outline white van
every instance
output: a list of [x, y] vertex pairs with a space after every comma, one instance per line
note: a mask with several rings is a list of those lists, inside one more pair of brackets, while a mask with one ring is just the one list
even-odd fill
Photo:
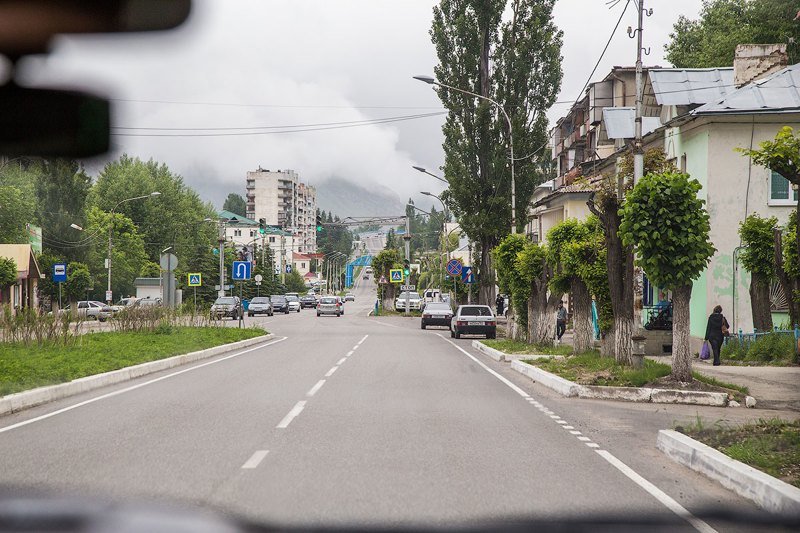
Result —
[[441, 291], [438, 289], [425, 289], [423, 296], [423, 300], [425, 303], [432, 302], [437, 302], [441, 301]]

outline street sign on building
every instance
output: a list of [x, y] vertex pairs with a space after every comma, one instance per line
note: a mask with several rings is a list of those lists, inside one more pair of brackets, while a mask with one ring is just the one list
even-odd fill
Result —
[[463, 267], [461, 261], [455, 258], [448, 261], [446, 269], [448, 274], [454, 277], [458, 276], [462, 273]]
[[402, 283], [404, 280], [404, 274], [402, 269], [390, 269], [389, 274], [390, 272], [390, 279], [391, 283]]
[[462, 269], [461, 275], [461, 279], [463, 283], [470, 284], [475, 284], [475, 278], [471, 266], [464, 265]]
[[286, 273], [291, 273], [292, 271], [292, 266], [290, 265], [286, 265], [285, 268]]
[[415, 285], [401, 285], [401, 291], [413, 291], [417, 288], [416, 287]]
[[52, 267], [53, 272], [52, 277], [52, 281], [59, 283], [67, 281], [67, 267], [66, 263], [54, 263]]
[[187, 273], [188, 285], [190, 287], [196, 287], [202, 285], [202, 273]]
[[241, 281], [242, 280], [249, 280], [251, 277], [252, 263], [248, 261], [234, 261], [232, 267], [232, 279]]

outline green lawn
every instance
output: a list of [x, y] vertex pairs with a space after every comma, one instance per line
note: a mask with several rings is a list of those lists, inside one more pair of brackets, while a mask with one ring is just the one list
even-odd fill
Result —
[[259, 336], [266, 333], [263, 329], [247, 328], [243, 329], [223, 327], [175, 327], [168, 333], [107, 332], [86, 334], [76, 337], [72, 343], [66, 346], [28, 347], [15, 344], [0, 344], [0, 396], [42, 386], [60, 383], [141, 363], [165, 358]]
[[710, 446], [735, 459], [800, 488], [800, 421], [789, 422], [781, 419], [762, 420], [756, 423], [734, 427], [705, 427], [700, 423], [687, 427], [676, 427], [676, 430], [686, 434], [699, 441]]
[[544, 346], [529, 344], [525, 342], [508, 339], [497, 339], [495, 340], [481, 340], [485, 345], [508, 354], [532, 354], [555, 355], [572, 355], [572, 347], [567, 345], [549, 346]]
[[396, 316], [403, 317], [407, 316], [411, 317], [421, 317], [422, 312], [417, 310], [409, 310], [408, 316], [404, 311], [399, 311], [383, 309], [380, 309], [378, 316]]

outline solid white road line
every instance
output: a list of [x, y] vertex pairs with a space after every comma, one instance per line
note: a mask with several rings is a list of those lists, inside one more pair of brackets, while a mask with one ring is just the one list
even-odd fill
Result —
[[337, 366], [333, 366], [325, 375], [325, 377], [331, 377], [335, 371], [340, 367]]
[[453, 346], [471, 359], [487, 371], [512, 389], [524, 398], [528, 398], [529, 396], [526, 392], [498, 373], [491, 369], [479, 360], [456, 344], [448, 339], [437, 333], [438, 336]]
[[705, 522], [695, 517], [685, 508], [650, 482], [645, 479], [609, 452], [605, 450], [596, 450], [596, 453], [602, 457], [621, 472], [654, 497], [660, 502], [676, 514], [691, 524], [694, 528], [703, 533], [716, 533], [716, 530]]
[[278, 429], [283, 429], [287, 428], [294, 418], [298, 416], [303, 410], [306, 404], [306, 401], [298, 401], [295, 405], [290, 411], [280, 422], [276, 427]]
[[310, 397], [314, 396], [321, 388], [325, 383], [327, 381], [323, 379], [321, 380], [320, 380], [308, 391], [306, 395]]
[[269, 453], [268, 450], [259, 450], [254, 453], [241, 467], [243, 469], [255, 469], [260, 463], [267, 455]]
[[0, 433], [2, 433], [40, 421], [72, 410], [92, 403], [126, 393], [188, 372], [225, 361], [239, 356], [286, 340], [288, 337], [278, 339], [217, 359], [181, 370], [141, 383], [86, 400], [64, 408], [1, 428]]
[[345, 362], [347, 358], [346, 357], [342, 357], [336, 364], [337, 366], [343, 364], [343, 362]]
[[[718, 533], [705, 522], [697, 518], [673, 499], [654, 485], [645, 479], [606, 450], [595, 450], [598, 454], [673, 512], [685, 520], [696, 529], [702, 533]], [[438, 334], [444, 340], [448, 342], [516, 392], [526, 398], [531, 397], [527, 393], [493, 370], [456, 344]], [[573, 430], [569, 432], [574, 435], [581, 435], [580, 431]], [[540, 410], [547, 414], [554, 414], [548, 410]]]
[[354, 352], [355, 351], [351, 350], [344, 356], [347, 357], [351, 356]]

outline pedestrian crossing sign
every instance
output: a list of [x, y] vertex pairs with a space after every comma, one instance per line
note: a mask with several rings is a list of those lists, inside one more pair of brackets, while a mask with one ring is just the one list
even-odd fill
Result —
[[193, 287], [202, 286], [202, 273], [187, 273], [188, 281], [188, 286]]
[[391, 283], [402, 283], [404, 280], [404, 274], [402, 269], [390, 269], [389, 274], [390, 272], [390, 279]]

